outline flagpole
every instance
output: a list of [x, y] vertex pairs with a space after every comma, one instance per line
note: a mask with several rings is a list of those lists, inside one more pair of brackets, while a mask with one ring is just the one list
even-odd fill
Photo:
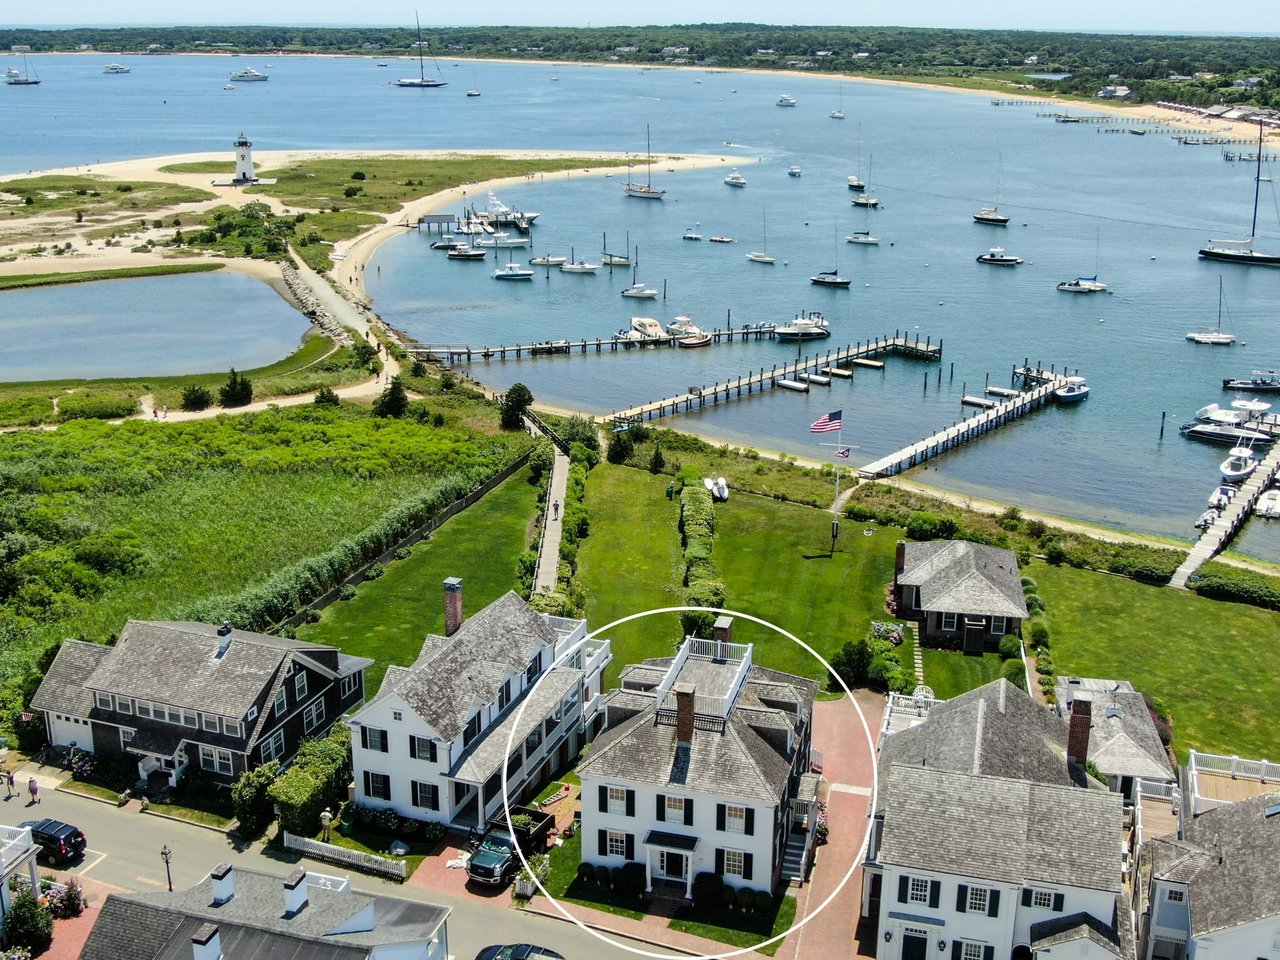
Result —
[[[838, 520], [838, 508], [840, 492], [840, 475], [841, 465], [837, 456], [835, 479], [835, 499], [833, 503], [833, 518]], [[841, 428], [837, 434], [837, 451], [843, 449], [842, 438], [842, 431], [843, 417], [841, 423]]]

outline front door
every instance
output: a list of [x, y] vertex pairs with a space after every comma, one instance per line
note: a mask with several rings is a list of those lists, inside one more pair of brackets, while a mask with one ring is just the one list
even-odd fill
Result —
[[902, 960], [927, 960], [929, 945], [927, 935], [917, 932], [906, 932], [904, 935], [901, 956]]
[[660, 872], [664, 878], [683, 881], [685, 879], [686, 859], [684, 854], [671, 851], [660, 851]]

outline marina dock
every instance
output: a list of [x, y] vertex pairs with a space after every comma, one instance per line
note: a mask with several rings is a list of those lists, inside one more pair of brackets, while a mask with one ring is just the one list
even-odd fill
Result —
[[1185, 588], [1190, 576], [1225, 547], [1251, 515], [1259, 497], [1267, 489], [1280, 470], [1280, 445], [1276, 445], [1247, 479], [1219, 517], [1206, 529], [1172, 577], [1169, 586], [1177, 588]]
[[1031, 388], [999, 402], [965, 396], [964, 403], [979, 401], [992, 405], [974, 416], [859, 468], [859, 478], [869, 480], [896, 475], [919, 465], [943, 453], [1042, 407], [1053, 399], [1054, 391], [1065, 385], [1067, 373], [1026, 366], [1014, 370], [1014, 381], [1020, 380]]
[[641, 404], [597, 419], [603, 423], [625, 424], [656, 419], [732, 399], [774, 387], [780, 387], [807, 392], [810, 384], [801, 380], [801, 375], [823, 371], [833, 371], [842, 365], [850, 365], [860, 358], [894, 355], [925, 361], [941, 360], [942, 340], [936, 342], [896, 331], [894, 335], [843, 347], [783, 364], [760, 368], [735, 379], [709, 386], [692, 386], [684, 393]]

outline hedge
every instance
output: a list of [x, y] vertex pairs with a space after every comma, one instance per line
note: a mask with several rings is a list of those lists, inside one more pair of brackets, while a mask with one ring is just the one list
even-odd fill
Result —
[[274, 819], [274, 812], [269, 792], [272, 784], [279, 774], [280, 764], [276, 759], [258, 767], [245, 771], [232, 785], [231, 798], [242, 836], [255, 837]]
[[1191, 585], [1196, 593], [1209, 598], [1243, 603], [1274, 610], [1280, 610], [1280, 580], [1260, 574], [1241, 570], [1219, 563], [1213, 563], [1204, 567], [1198, 580]]
[[350, 733], [345, 724], [337, 723], [325, 738], [306, 740], [302, 743], [290, 768], [270, 785], [268, 793], [279, 809], [280, 829], [301, 836], [312, 836], [318, 828], [320, 815], [326, 806], [337, 808], [351, 776], [350, 751]]
[[[685, 566], [684, 582], [686, 586], [685, 605], [723, 609], [727, 596], [725, 585], [720, 580], [714, 556], [715, 514], [710, 492], [701, 483], [684, 486], [680, 496], [679, 528], [682, 534]], [[686, 635], [709, 636], [714, 619], [714, 614], [685, 611], [681, 616], [683, 630]]]

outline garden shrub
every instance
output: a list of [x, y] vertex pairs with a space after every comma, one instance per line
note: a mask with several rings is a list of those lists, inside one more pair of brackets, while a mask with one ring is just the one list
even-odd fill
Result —
[[232, 408], [245, 406], [252, 402], [253, 394], [252, 382], [232, 368], [225, 383], [218, 390], [219, 405], [225, 408]]
[[337, 593], [338, 600], [343, 601], [353, 600], [357, 595], [357, 591], [354, 585], [350, 584], [343, 584], [339, 589]]
[[1031, 593], [1026, 595], [1025, 600], [1028, 612], [1033, 616], [1045, 612], [1045, 604], [1042, 598], [1037, 594]]
[[1209, 598], [1248, 604], [1268, 609], [1280, 609], [1280, 580], [1259, 574], [1230, 568], [1223, 564], [1211, 564], [1203, 568], [1199, 580], [1192, 585], [1196, 593]]
[[580, 862], [577, 868], [577, 879], [584, 883], [595, 883], [595, 870], [592, 864], [584, 862]]
[[629, 430], [621, 430], [610, 435], [606, 455], [608, 462], [615, 465], [621, 465], [626, 463], [634, 453], [634, 442]]
[[1042, 620], [1032, 620], [1029, 629], [1031, 645], [1038, 648], [1047, 648], [1049, 645], [1049, 631], [1046, 623]]
[[550, 440], [542, 438], [537, 441], [528, 461], [531, 473], [530, 482], [536, 485], [541, 483], [544, 477], [550, 477], [554, 463], [554, 447]]
[[723, 909], [731, 909], [736, 902], [736, 889], [726, 884], [720, 889], [719, 904]]
[[713, 909], [719, 905], [721, 892], [724, 888], [723, 878], [719, 875], [711, 872], [701, 872], [695, 875], [692, 886], [692, 897], [696, 908], [703, 909]]
[[[874, 654], [868, 639], [863, 637], [856, 641], [847, 641], [830, 659], [832, 670], [850, 687], [862, 687], [867, 685], [869, 672]], [[841, 689], [835, 677], [828, 677], [828, 688], [836, 692]]]
[[45, 903], [50, 913], [54, 919], [72, 919], [83, 914], [85, 907], [83, 889], [78, 879], [74, 876], [65, 880], [65, 888], [61, 891], [50, 891], [44, 896]]
[[279, 774], [280, 764], [276, 759], [255, 768], [247, 770], [238, 777], [231, 789], [231, 798], [236, 817], [239, 822], [241, 834], [247, 838], [257, 836], [275, 817], [273, 802], [268, 792], [271, 784]]
[[739, 909], [745, 912], [749, 912], [754, 908], [755, 900], [755, 891], [749, 888], [744, 887], [738, 889], [735, 896], [736, 903]]
[[770, 892], [765, 890], [756, 890], [754, 908], [757, 912], [766, 913], [772, 910], [774, 906], [774, 898]]
[[374, 562], [367, 567], [362, 578], [368, 580], [375, 580], [380, 578], [385, 572], [385, 567], [379, 562]]
[[1020, 638], [1015, 635], [1004, 635], [999, 642], [999, 654], [1002, 660], [1008, 660], [1019, 656], [1021, 652], [1021, 643]]
[[412, 548], [405, 546], [396, 549], [392, 557], [397, 561], [401, 561], [409, 559], [412, 555]]
[[596, 882], [600, 885], [606, 887], [610, 886], [611, 878], [610, 868], [605, 865], [601, 864], [594, 867]]
[[621, 867], [621, 877], [619, 891], [623, 896], [638, 898], [644, 893], [646, 880], [644, 866], [637, 862], [630, 862]]
[[1021, 659], [1011, 659], [1004, 662], [1000, 671], [1000, 676], [1024, 691], [1027, 690], [1025, 671], [1024, 665]]
[[1021, 577], [1021, 585], [1025, 594], [1031, 592], [1036, 592], [1037, 588], [1037, 583], [1033, 577], [1025, 575]]
[[611, 886], [616, 890], [620, 891], [622, 882], [622, 868], [615, 866], [609, 872]]
[[310, 836], [315, 833], [321, 813], [326, 806], [337, 806], [351, 775], [350, 754], [350, 731], [344, 724], [338, 723], [325, 738], [303, 740], [293, 763], [286, 772], [273, 781], [267, 792], [278, 807], [281, 829], [300, 836]]
[[941, 516], [925, 511], [917, 511], [911, 513], [907, 519], [906, 528], [907, 535], [910, 539], [924, 541], [939, 539], [949, 539], [955, 536], [958, 526], [954, 518]]
[[5, 941], [9, 947], [25, 947], [35, 954], [43, 953], [49, 946], [52, 940], [53, 916], [45, 906], [41, 905], [31, 890], [24, 890], [13, 898], [7, 915], [4, 920]]

